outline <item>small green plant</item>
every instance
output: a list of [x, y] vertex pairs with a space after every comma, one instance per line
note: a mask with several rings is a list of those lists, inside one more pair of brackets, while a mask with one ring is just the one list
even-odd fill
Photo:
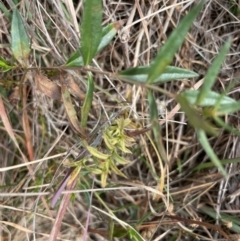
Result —
[[[104, 130], [102, 135], [104, 144], [104, 153], [98, 150], [100, 147], [91, 147], [85, 140], [83, 143], [84, 148], [86, 148], [90, 155], [80, 160], [72, 162], [65, 163], [65, 166], [70, 167], [74, 167], [74, 171], [73, 171], [69, 180], [68, 185], [72, 183], [83, 168], [90, 173], [94, 174], [101, 175], [101, 181], [102, 187], [105, 187], [107, 182], [107, 178], [110, 173], [113, 172], [125, 178], [127, 177], [118, 169], [117, 165], [125, 165], [131, 162], [122, 157], [122, 153], [125, 154], [132, 152], [126, 147], [130, 147], [133, 143], [134, 139], [130, 137], [125, 134], [125, 128], [134, 128], [135, 126], [129, 118], [119, 118], [113, 121], [112, 125], [106, 126]], [[88, 162], [89, 158], [93, 158], [93, 164]]]
[[[149, 66], [138, 66], [126, 69], [118, 73], [111, 73], [96, 69], [91, 66], [94, 58], [112, 41], [120, 27], [120, 23], [112, 23], [102, 27], [103, 17], [102, 0], [85, 0], [83, 4], [83, 14], [80, 28], [81, 34], [80, 45], [61, 66], [53, 66], [50, 70], [62, 72], [80, 69], [84, 72], [85, 93], [78, 114], [73, 103], [72, 91], [74, 90], [61, 75], [58, 85], [49, 80], [42, 90], [42, 93], [53, 99], [61, 100], [68, 118], [69, 124], [80, 140], [80, 144], [83, 154], [73, 159], [69, 159], [63, 163], [69, 169], [64, 180], [52, 202], [53, 207], [64, 188], [73, 189], [77, 178], [83, 173], [100, 176], [102, 187], [107, 187], [108, 177], [111, 173], [127, 178], [119, 168], [131, 162], [124, 157], [131, 154], [131, 148], [135, 140], [126, 133], [128, 129], [138, 129], [134, 119], [130, 114], [128, 118], [122, 117], [119, 113], [109, 122], [100, 117], [98, 122], [103, 122], [93, 132], [89, 131], [88, 122], [96, 89], [95, 84], [95, 73], [114, 79], [119, 79], [125, 83], [141, 86], [146, 89], [151, 127], [142, 132], [152, 130], [155, 143], [151, 143], [156, 151], [161, 168], [164, 163], [167, 167], [169, 161], [163, 141], [162, 131], [159, 122], [159, 116], [157, 104], [155, 98], [155, 93], [157, 92], [173, 99], [178, 103], [188, 119], [189, 124], [193, 127], [197, 134], [197, 140], [207, 154], [211, 162], [201, 164], [192, 171], [203, 169], [210, 166], [216, 166], [222, 175], [226, 176], [224, 165], [231, 162], [239, 162], [238, 159], [231, 160], [227, 159], [221, 161], [211, 146], [207, 136], [216, 136], [222, 129], [238, 135], [240, 131], [224, 123], [221, 117], [240, 110], [240, 102], [226, 96], [226, 92], [220, 94], [212, 90], [218, 74], [231, 45], [231, 40], [226, 41], [221, 50], [206, 73], [203, 84], [199, 90], [185, 90], [179, 93], [172, 93], [158, 86], [163, 83], [198, 77], [197, 73], [187, 69], [170, 66], [178, 50], [182, 44], [193, 22], [196, 18], [204, 5], [203, 1], [192, 9], [182, 20], [166, 41]], [[1, 57], [0, 62], [0, 69], [4, 72], [20, 69], [24, 72], [24, 76], [29, 72], [37, 69], [44, 70], [44, 67], [32, 67], [28, 60], [32, 55], [31, 50], [30, 39], [25, 28], [25, 24], [16, 6], [12, 13], [11, 32], [11, 50], [14, 57], [12, 63]], [[17, 141], [11, 128], [0, 95], [0, 114], [4, 125], [15, 145], [26, 163], [28, 162]], [[125, 223], [115, 219], [125, 228], [123, 234], [128, 235], [131, 240], [144, 240], [139, 232]], [[67, 197], [63, 202], [59, 212], [64, 213], [67, 207]], [[60, 215], [56, 222], [61, 222], [64, 215]], [[165, 178], [160, 176], [162, 186], [164, 186]], [[110, 236], [114, 238], [114, 230]], [[29, 168], [30, 174], [34, 172]], [[229, 85], [228, 90], [233, 85]]]

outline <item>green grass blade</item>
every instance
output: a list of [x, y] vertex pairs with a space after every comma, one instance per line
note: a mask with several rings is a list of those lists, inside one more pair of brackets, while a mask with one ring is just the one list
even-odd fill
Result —
[[84, 62], [85, 66], [91, 63], [92, 59], [95, 55], [97, 52], [97, 50], [102, 38], [102, 25], [101, 27], [102, 19], [102, 1], [98, 0], [85, 0], [84, 2], [84, 6], [83, 19], [81, 27], [81, 49]]
[[[101, 41], [97, 49], [97, 53], [101, 51], [103, 48], [109, 44], [116, 34], [119, 27], [119, 25], [115, 23], [112, 23], [103, 28], [102, 32], [102, 36]], [[76, 52], [74, 52], [68, 60], [65, 66], [74, 67], [84, 66], [83, 58], [81, 53], [79, 48]]]
[[213, 135], [217, 135], [217, 133], [214, 127], [204, 119], [202, 117], [197, 111], [188, 101], [183, 94], [179, 94], [177, 97], [177, 100], [181, 106], [181, 108], [185, 113], [188, 118], [189, 123], [196, 129], [199, 130], [203, 130], [208, 133]]
[[209, 143], [205, 132], [202, 130], [198, 130], [197, 129], [198, 139], [202, 146], [205, 151], [210, 159], [213, 163], [226, 178], [227, 174], [222, 164], [214, 152]]
[[[155, 79], [152, 83], [155, 84], [167, 82], [171, 81], [176, 80], [191, 78], [198, 77], [198, 74], [192, 71], [172, 66], [167, 66], [163, 73]], [[118, 75], [123, 78], [129, 79], [138, 83], [145, 83], [151, 70], [151, 66], [141, 66], [129, 69], [120, 72]]]
[[161, 137], [161, 130], [160, 125], [158, 119], [158, 110], [156, 102], [152, 92], [150, 91], [148, 91], [148, 99], [150, 115], [151, 122], [152, 124], [152, 128], [156, 145], [158, 149], [159, 153], [164, 161], [167, 162], [167, 158], [165, 154], [166, 153], [164, 148], [162, 144]]
[[81, 126], [84, 127], [87, 125], [87, 121], [89, 112], [91, 108], [93, 98], [94, 84], [93, 78], [91, 74], [92, 73], [88, 73], [88, 83], [86, 96], [84, 102], [84, 103], [81, 109]]
[[[207, 107], [214, 106], [218, 103], [219, 99], [221, 96], [220, 94], [213, 91], [210, 91], [204, 99], [199, 105], [199, 106], [203, 107]], [[199, 91], [197, 90], [186, 90], [181, 93], [181, 95], [182, 95], [187, 99], [189, 103], [193, 104], [196, 103], [197, 98], [199, 94]], [[218, 109], [219, 110], [226, 108], [227, 106], [231, 107], [230, 106], [235, 104], [238, 103], [238, 102], [231, 98], [227, 96], [223, 96], [221, 99]], [[238, 105], [240, 106], [239, 103]]]
[[[208, 168], [215, 166], [212, 162], [206, 162], [208, 163], [204, 163], [200, 164], [194, 168], [194, 172], [196, 170], [200, 170]], [[240, 163], [240, 158], [234, 158], [230, 159], [225, 159], [221, 160], [221, 164], [224, 165], [234, 163]]]
[[13, 13], [11, 25], [11, 49], [16, 60], [24, 67], [26, 67], [26, 65], [30, 52], [30, 41], [28, 36], [25, 30], [24, 26], [23, 21], [19, 13], [17, 8], [16, 7], [13, 11]]
[[[224, 214], [226, 213], [222, 212], [220, 214], [220, 221], [224, 224], [229, 223], [232, 225], [228, 228], [234, 232], [239, 234], [240, 232], [240, 224], [239, 217], [232, 215]], [[206, 206], [202, 206], [198, 209], [200, 210], [204, 213], [208, 215], [214, 219], [216, 220], [217, 216], [218, 216], [215, 210]]]
[[120, 27], [120, 25], [117, 21], [117, 23], [112, 23], [104, 27], [102, 31], [102, 36], [101, 41], [97, 49], [97, 53], [99, 52], [110, 43], [115, 36], [117, 32]]
[[156, 57], [153, 63], [151, 64], [150, 73], [148, 77], [147, 82], [150, 83], [154, 82], [164, 71], [167, 66], [171, 63], [173, 59], [175, 54], [184, 41], [185, 37], [191, 26], [194, 20], [198, 14], [201, 10], [203, 5], [203, 0], [202, 2], [191, 10], [187, 16], [185, 16], [176, 29], [170, 36]]
[[215, 59], [209, 68], [206, 75], [204, 79], [204, 82], [200, 90], [196, 103], [198, 105], [203, 101], [210, 91], [212, 87], [213, 86], [219, 72], [222, 64], [224, 60], [226, 55], [229, 51], [231, 44], [230, 38], [224, 45]]

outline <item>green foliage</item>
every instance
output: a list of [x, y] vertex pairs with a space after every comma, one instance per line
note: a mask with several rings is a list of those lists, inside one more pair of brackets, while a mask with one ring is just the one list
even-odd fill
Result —
[[[152, 84], [155, 84], [167, 82], [174, 80], [178, 80], [190, 78], [198, 77], [198, 74], [192, 71], [172, 66], [167, 66], [163, 73], [162, 74], [157, 76], [156, 79], [153, 80]], [[128, 69], [120, 72], [119, 75], [120, 78], [123, 79], [125, 78], [136, 82], [137, 83], [146, 83], [147, 81], [148, 76], [151, 70], [151, 66], [139, 66], [137, 67]]]
[[218, 55], [209, 68], [206, 75], [205, 74], [204, 82], [200, 90], [198, 97], [196, 101], [196, 105], [199, 105], [206, 97], [211, 90], [211, 89], [214, 84], [216, 78], [220, 70], [220, 68], [224, 60], [226, 55], [229, 51], [231, 45], [231, 41], [229, 39], [225, 44], [220, 51]]
[[84, 65], [87, 65], [91, 63], [92, 59], [95, 55], [97, 52], [97, 50], [102, 38], [102, 25], [101, 27], [102, 21], [102, 1], [96, 0], [85, 0], [84, 3], [84, 7], [83, 18], [81, 28], [81, 50], [83, 58]]
[[[103, 28], [102, 32], [102, 36], [101, 41], [97, 49], [96, 55], [98, 53], [105, 47], [110, 43], [116, 34], [118, 25], [111, 23]], [[80, 49], [77, 49], [68, 60], [66, 64], [66, 66], [73, 67], [77, 67], [84, 66], [84, 64], [82, 56]]]
[[93, 78], [91, 73], [89, 71], [88, 73], [88, 82], [87, 91], [83, 106], [82, 105], [81, 112], [81, 125], [82, 127], [86, 127], [87, 123], [88, 114], [89, 114], [91, 107], [93, 98], [94, 84]]
[[185, 37], [193, 22], [196, 17], [201, 10], [203, 5], [203, 0], [202, 2], [190, 11], [183, 19], [169, 37], [164, 45], [161, 49], [152, 63], [150, 69], [147, 81], [149, 83], [153, 83], [164, 71], [167, 66], [171, 63], [173, 59], [175, 54], [184, 41]]
[[105, 145], [104, 153], [98, 150], [100, 148], [93, 147], [88, 145], [86, 141], [83, 142], [84, 147], [87, 149], [94, 161], [94, 166], [87, 164], [87, 158], [85, 158], [76, 162], [65, 163], [66, 166], [71, 167], [76, 167], [70, 178], [70, 184], [76, 177], [80, 171], [83, 167], [91, 173], [98, 174], [96, 175], [101, 175], [101, 181], [102, 187], [106, 186], [108, 174], [112, 171], [118, 175], [122, 176], [125, 178], [127, 177], [118, 169], [117, 165], [125, 165], [131, 162], [122, 157], [121, 153], [132, 153], [127, 147], [131, 146], [134, 141], [134, 139], [130, 137], [125, 134], [125, 129], [130, 127], [134, 127], [134, 125], [130, 119], [119, 118], [114, 121], [111, 125], [106, 127], [103, 132], [103, 141]]
[[17, 9], [18, 8], [14, 8], [13, 13], [11, 27], [11, 37], [12, 41], [11, 42], [11, 49], [15, 58], [23, 67], [27, 67], [26, 65], [30, 52], [30, 41], [28, 36], [25, 30], [24, 26], [23, 21]]
[[10, 65], [8, 64], [7, 61], [0, 57], [0, 71], [5, 72], [12, 70], [14, 68], [16, 67], [12, 65]]
[[238, 234], [240, 233], [240, 222], [238, 217], [235, 217], [231, 215], [226, 214], [223, 212], [222, 212], [218, 214], [215, 212], [217, 211], [209, 207], [205, 206], [202, 206], [198, 209], [209, 216], [214, 219], [218, 218], [222, 224], [226, 225], [228, 224], [229, 229]]

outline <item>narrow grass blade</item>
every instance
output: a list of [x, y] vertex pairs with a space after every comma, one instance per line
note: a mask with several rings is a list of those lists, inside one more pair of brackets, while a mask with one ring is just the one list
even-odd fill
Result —
[[[155, 79], [154, 79], [152, 83], [155, 84], [167, 82], [171, 81], [176, 80], [191, 78], [198, 77], [198, 74], [192, 71], [172, 66], [167, 66], [163, 73]], [[145, 83], [147, 80], [149, 73], [150, 75], [151, 67], [149, 66], [141, 66], [133, 68], [122, 71], [118, 74], [120, 78], [124, 78], [129, 79], [138, 83]]]
[[[229, 223], [232, 225], [228, 228], [234, 232], [239, 234], [240, 232], [240, 222], [238, 217], [236, 216], [235, 218], [233, 215], [229, 215], [222, 212], [220, 214], [220, 221], [224, 224]], [[216, 220], [217, 214], [215, 210], [209, 207], [205, 206], [202, 206], [198, 209], [200, 210], [204, 213], [208, 215], [214, 219]], [[234, 238], [233, 240], [235, 240]], [[237, 238], [236, 240], [238, 240]]]
[[[206, 162], [208, 163], [204, 163], [200, 164], [194, 168], [194, 172], [196, 170], [200, 170], [208, 168], [215, 166], [212, 162]], [[234, 158], [230, 159], [225, 159], [221, 160], [221, 164], [224, 165], [234, 163], [240, 163], [240, 158]]]
[[11, 49], [16, 60], [24, 67], [26, 67], [26, 65], [30, 52], [30, 41], [28, 36], [25, 30], [24, 26], [23, 21], [19, 13], [17, 8], [16, 7], [13, 11], [12, 21], [11, 26]]
[[128, 228], [129, 230], [129, 234], [130, 240], [135, 241], [145, 241], [141, 235], [133, 228], [129, 226]]
[[220, 51], [218, 55], [213, 62], [209, 68], [206, 75], [204, 79], [204, 82], [200, 90], [198, 97], [196, 101], [196, 105], [199, 105], [206, 97], [210, 91], [212, 87], [213, 86], [219, 72], [222, 64], [224, 60], [226, 55], [229, 51], [231, 44], [230, 38], [224, 45]]
[[11, 16], [11, 15], [7, 7], [5, 6], [7, 5], [2, 2], [0, 2], [0, 10], [3, 12], [4, 16], [8, 18], [9, 20]]
[[84, 103], [81, 109], [81, 126], [84, 127], [87, 125], [88, 114], [89, 114], [91, 107], [93, 98], [94, 84], [93, 78], [91, 73], [88, 73], [88, 83], [86, 96], [84, 102]]
[[159, 140], [161, 135], [161, 131], [160, 126], [158, 120], [158, 110], [157, 105], [152, 92], [150, 91], [148, 91], [148, 101], [149, 105], [150, 117], [152, 125], [152, 127], [156, 143], [159, 143]]
[[195, 128], [198, 130], [203, 130], [208, 133], [213, 135], [217, 135], [217, 133], [215, 129], [212, 125], [202, 118], [195, 108], [191, 105], [185, 97], [184, 95], [180, 94], [177, 96], [177, 100], [181, 106], [181, 108], [185, 113], [188, 118], [189, 123]]
[[200, 4], [195, 7], [185, 16], [176, 29], [170, 36], [154, 60], [154, 61], [151, 65], [150, 69], [150, 73], [148, 77], [147, 82], [150, 83], [154, 82], [164, 71], [167, 66], [171, 63], [173, 59], [175, 54], [179, 48], [182, 44], [188, 31], [189, 31], [191, 25], [198, 14], [201, 10], [203, 5], [203, 0]]
[[81, 49], [84, 62], [85, 66], [91, 63], [93, 57], [94, 57], [97, 52], [97, 50], [102, 38], [102, 25], [101, 27], [102, 19], [102, 1], [98, 0], [85, 0], [84, 2], [84, 6], [83, 19], [81, 27]]
[[164, 161], [167, 162], [167, 158], [165, 150], [162, 144], [161, 137], [161, 130], [160, 125], [158, 119], [158, 110], [157, 105], [152, 92], [150, 91], [148, 91], [148, 101], [149, 105], [150, 117], [152, 125], [152, 128], [156, 145], [158, 149], [159, 153]]
[[115, 36], [121, 25], [121, 23], [119, 22], [115, 22], [117, 23], [112, 23], [104, 27], [102, 31], [102, 36], [101, 41], [97, 49], [97, 53], [99, 52], [110, 43]]
[[227, 174], [222, 164], [215, 153], [214, 152], [209, 143], [205, 132], [203, 130], [199, 129], [198, 131], [197, 129], [198, 139], [202, 146], [205, 151], [210, 159], [213, 163], [226, 178]]

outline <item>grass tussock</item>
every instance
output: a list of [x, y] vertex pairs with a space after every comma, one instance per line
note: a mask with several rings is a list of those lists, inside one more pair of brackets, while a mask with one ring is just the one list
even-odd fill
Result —
[[[76, 52], [82, 42], [83, 31], [80, 27], [84, 17], [83, 1], [0, 1], [0, 129], [0, 240], [89, 240], [156, 240], [240, 240], [239, 205], [239, 128], [238, 109], [234, 107], [239, 99], [239, 48], [240, 7], [238, 1], [215, 0], [206, 2], [188, 32], [183, 43], [175, 54], [171, 65], [197, 73], [199, 77], [156, 83], [139, 82], [123, 77], [120, 72], [139, 66], [149, 66], [182, 20], [199, 1], [102, 1], [102, 27], [114, 22], [115, 37], [100, 51], [95, 54], [92, 62], [79, 66], [80, 57]], [[222, 95], [211, 107], [185, 103], [180, 93], [186, 90], [200, 90], [209, 69], [230, 37], [231, 45], [211, 90]], [[18, 52], [13, 48], [14, 32], [14, 9], [16, 5], [29, 41], [29, 52]], [[228, 101], [227, 96], [233, 100], [233, 111], [224, 110], [221, 98]], [[28, 43], [24, 42], [22, 50], [28, 49]], [[206, 139], [211, 149], [207, 150]], [[70, 57], [77, 54], [78, 58]]]

